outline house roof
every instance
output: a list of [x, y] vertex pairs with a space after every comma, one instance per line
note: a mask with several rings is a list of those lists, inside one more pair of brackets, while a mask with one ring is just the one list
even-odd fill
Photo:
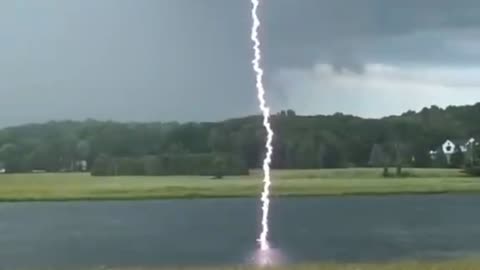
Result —
[[457, 146], [461, 145], [465, 145], [473, 138], [469, 138], [465, 139], [448, 139], [445, 141], [450, 141]]
[[439, 153], [444, 153], [443, 150], [443, 144], [447, 141], [451, 141], [455, 146], [458, 149], [459, 146], [465, 146], [470, 142], [471, 138], [467, 139], [448, 139], [437, 147], [434, 151], [438, 154]]
[[457, 146], [464, 145], [466, 145], [468, 143], [469, 139], [457, 139], [453, 140], [450, 140], [451, 142]]
[[452, 142], [455, 146], [456, 148], [460, 146], [465, 145], [468, 141], [469, 140], [461, 139], [447, 139], [446, 141], [436, 147], [434, 151], [436, 151], [436, 153], [444, 153], [443, 149], [443, 145], [448, 141]]

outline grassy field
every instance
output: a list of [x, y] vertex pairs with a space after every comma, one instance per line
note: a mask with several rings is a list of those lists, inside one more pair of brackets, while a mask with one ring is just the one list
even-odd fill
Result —
[[[261, 172], [253, 171], [251, 175], [240, 177], [229, 177], [219, 180], [215, 180], [208, 177], [183, 176], [167, 177], [92, 177], [88, 174], [63, 173], [49, 174], [26, 174], [0, 175], [0, 201], [54, 200], [134, 199], [175, 198], [223, 197], [240, 197], [257, 196], [261, 190]], [[381, 178], [379, 169], [341, 169], [337, 170], [303, 170], [273, 171], [274, 182], [272, 189], [274, 196], [300, 196], [382, 194], [439, 193], [467, 193], [480, 192], [480, 179], [464, 177], [460, 171], [454, 170], [410, 169], [412, 177], [399, 179], [389, 178]]]
[[[239, 267], [212, 268], [180, 268], [186, 270], [260, 270], [334, 270], [480, 270], [480, 260], [471, 260], [446, 261], [438, 262], [405, 262], [395, 263], [373, 264], [317, 264], [307, 265], [289, 266], [269, 268], [270, 267], [257, 267], [259, 268], [237, 266]], [[106, 268], [100, 268], [98, 269], [89, 269], [92, 270], [165, 270], [178, 270], [179, 268], [130, 268], [126, 269]]]

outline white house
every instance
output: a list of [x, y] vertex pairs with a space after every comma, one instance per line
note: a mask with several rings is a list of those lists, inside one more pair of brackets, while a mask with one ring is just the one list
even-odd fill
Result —
[[478, 145], [478, 142], [473, 138], [471, 138], [467, 140], [452, 140], [448, 139], [440, 146], [435, 150], [431, 150], [429, 153], [432, 159], [432, 160], [436, 160], [439, 156], [443, 155], [447, 158], [447, 163], [450, 163], [450, 159], [452, 155], [460, 151], [461, 153], [465, 153], [468, 151], [469, 147], [473, 147], [474, 145]]

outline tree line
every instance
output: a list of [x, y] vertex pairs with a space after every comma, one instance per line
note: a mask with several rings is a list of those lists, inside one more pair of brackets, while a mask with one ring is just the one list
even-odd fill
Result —
[[221, 153], [207, 153], [205, 154], [169, 154], [153, 156], [135, 157], [125, 157], [121, 158], [102, 155], [96, 158], [91, 169], [91, 174], [95, 176], [135, 175], [159, 176], [166, 175], [191, 175], [214, 176], [217, 178], [221, 178], [226, 175], [247, 175], [249, 171], [244, 161], [232, 155]]
[[[214, 174], [219, 171], [232, 174], [245, 173], [245, 168], [260, 168], [264, 154], [265, 134], [260, 116], [250, 116], [221, 122], [185, 123], [126, 123], [90, 120], [82, 121], [54, 121], [42, 124], [31, 124], [0, 129], [0, 162], [8, 172], [29, 172], [33, 170], [58, 171], [79, 171], [78, 161], [86, 161], [89, 170], [95, 169], [98, 174], [112, 174], [126, 171], [130, 174], [203, 174]], [[367, 119], [339, 113], [327, 116], [298, 116], [291, 110], [272, 115], [271, 120], [275, 135], [273, 144], [275, 148], [272, 164], [272, 168], [283, 169], [331, 168], [376, 166], [377, 167], [404, 166], [425, 167], [440, 166], [432, 162], [429, 151], [438, 147], [447, 139], [480, 137], [480, 103], [470, 106], [453, 106], [443, 109], [433, 106], [417, 112], [410, 111], [398, 116], [392, 116], [379, 119]], [[171, 164], [202, 164], [188, 172]], [[210, 168], [202, 172], [201, 166]]]

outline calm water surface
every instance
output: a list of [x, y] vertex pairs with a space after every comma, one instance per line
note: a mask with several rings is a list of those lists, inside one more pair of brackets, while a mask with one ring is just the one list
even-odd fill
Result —
[[[171, 200], [155, 201], [4, 203], [0, 204], [0, 269], [24, 268], [35, 269], [94, 266], [123, 266], [217, 265], [245, 263], [255, 250], [259, 224], [259, 202], [255, 199], [203, 199], [199, 200]], [[289, 262], [322, 261], [353, 261], [392, 260], [410, 258], [447, 258], [480, 254], [480, 196], [452, 195], [422, 196], [290, 198], [276, 199], [272, 202], [271, 219], [271, 244], [279, 249]]]

